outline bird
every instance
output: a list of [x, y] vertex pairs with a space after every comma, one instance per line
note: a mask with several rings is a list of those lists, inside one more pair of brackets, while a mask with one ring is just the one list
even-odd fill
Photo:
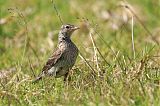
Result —
[[46, 63], [42, 69], [42, 72], [37, 76], [33, 82], [37, 82], [43, 78], [43, 77], [48, 76], [52, 76], [56, 78], [58, 78], [64, 76], [64, 82], [67, 81], [68, 76], [70, 71], [74, 65], [76, 61], [79, 51], [76, 45], [72, 42], [71, 37], [72, 33], [76, 30], [80, 28], [74, 25], [69, 24], [65, 24], [63, 25], [62, 25], [58, 35], [58, 42], [56, 50], [53, 53]]

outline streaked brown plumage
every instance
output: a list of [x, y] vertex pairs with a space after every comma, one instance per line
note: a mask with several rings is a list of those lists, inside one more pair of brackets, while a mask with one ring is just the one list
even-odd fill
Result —
[[80, 28], [73, 26], [75, 25], [65, 24], [67, 25], [62, 25], [61, 29], [59, 33], [58, 42], [58, 47], [52, 55], [48, 60], [45, 66], [43, 67], [42, 72], [34, 81], [35, 82], [39, 81], [43, 77], [47, 75], [51, 75], [57, 78], [63, 76], [64, 76], [64, 80], [65, 82], [68, 75], [69, 71], [73, 66], [75, 63], [76, 59], [78, 55], [78, 49], [74, 43], [72, 42], [70, 38], [72, 34], [75, 30], [79, 29]]

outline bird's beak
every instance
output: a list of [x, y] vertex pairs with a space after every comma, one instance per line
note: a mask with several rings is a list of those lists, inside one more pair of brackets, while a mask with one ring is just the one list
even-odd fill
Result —
[[72, 28], [72, 30], [76, 30], [81, 28], [75, 26], [75, 27]]

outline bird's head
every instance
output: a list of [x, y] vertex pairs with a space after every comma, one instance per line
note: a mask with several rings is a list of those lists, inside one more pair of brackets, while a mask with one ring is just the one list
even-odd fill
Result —
[[61, 33], [65, 34], [69, 36], [71, 36], [71, 34], [76, 30], [80, 28], [70, 24], [65, 24], [67, 25], [62, 25], [61, 29]]

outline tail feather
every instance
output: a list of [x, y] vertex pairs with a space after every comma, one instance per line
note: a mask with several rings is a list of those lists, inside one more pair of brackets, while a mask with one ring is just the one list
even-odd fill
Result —
[[36, 83], [41, 80], [42, 80], [42, 79], [44, 75], [44, 73], [41, 74], [36, 78], [32, 81], [32, 83]]

